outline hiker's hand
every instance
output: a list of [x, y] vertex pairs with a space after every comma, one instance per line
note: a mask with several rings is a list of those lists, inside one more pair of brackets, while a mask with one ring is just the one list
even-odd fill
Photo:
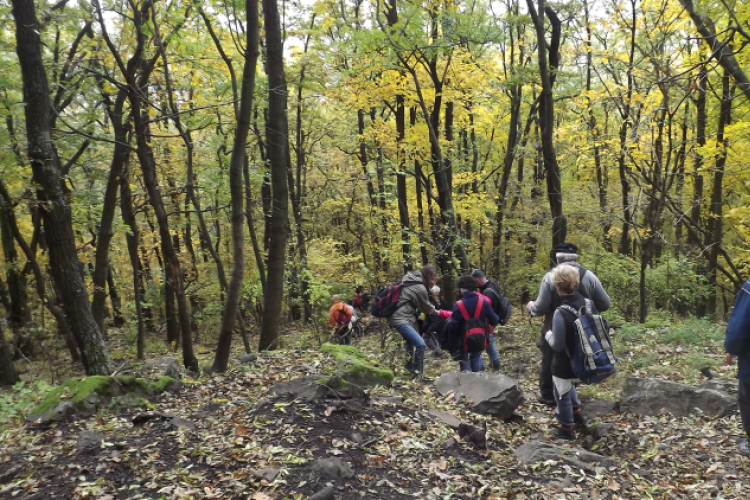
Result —
[[529, 313], [530, 313], [532, 308], [534, 307], [535, 303], [535, 301], [529, 301], [526, 305], [526, 307]]
[[725, 359], [725, 364], [727, 365], [731, 365], [733, 360], [733, 355], [729, 353], [727, 353]]

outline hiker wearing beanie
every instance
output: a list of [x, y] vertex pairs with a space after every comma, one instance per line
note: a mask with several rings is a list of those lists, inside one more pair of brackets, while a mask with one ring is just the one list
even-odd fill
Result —
[[[529, 302], [526, 306], [531, 316], [544, 316], [540, 337], [537, 344], [542, 354], [539, 373], [539, 392], [536, 399], [541, 403], [550, 406], [556, 405], [553, 388], [552, 371], [553, 350], [545, 340], [544, 335], [551, 330], [554, 312], [561, 303], [561, 299], [556, 290], [551, 278], [552, 270], [543, 277], [537, 299]], [[611, 305], [611, 300], [596, 275], [592, 272], [582, 267], [577, 261], [577, 246], [572, 243], [567, 242], [556, 245], [554, 248], [557, 264], [568, 264], [579, 271], [579, 284], [578, 292], [585, 298], [589, 298], [600, 313], [607, 310]]]
[[467, 334], [465, 327], [468, 321], [478, 318], [483, 325], [496, 326], [499, 322], [499, 318], [492, 308], [490, 300], [477, 292], [478, 286], [473, 276], [462, 276], [457, 283], [462, 297], [454, 306], [450, 322], [450, 328], [453, 336], [460, 338], [461, 350], [461, 357], [459, 361], [459, 366], [461, 371], [479, 372], [483, 370], [482, 354], [486, 348], [486, 339], [489, 334], [489, 327], [485, 331], [485, 338], [480, 349], [472, 351], [467, 349], [467, 342], [462, 337]]

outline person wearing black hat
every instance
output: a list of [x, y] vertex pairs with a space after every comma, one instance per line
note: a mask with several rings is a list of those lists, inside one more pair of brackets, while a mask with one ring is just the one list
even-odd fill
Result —
[[[526, 306], [531, 316], [544, 316], [541, 332], [541, 336], [537, 344], [542, 353], [542, 358], [539, 373], [539, 387], [540, 391], [537, 395], [537, 399], [540, 403], [550, 406], [555, 405], [551, 367], [554, 353], [544, 338], [545, 333], [551, 330], [554, 312], [562, 302], [552, 281], [550, 272], [546, 273], [541, 283], [537, 299], [529, 302]], [[555, 246], [554, 250], [557, 264], [568, 264], [579, 270], [579, 293], [593, 302], [596, 309], [600, 313], [606, 311], [611, 305], [611, 300], [596, 275], [592, 272], [582, 267], [577, 261], [577, 246], [569, 242], [565, 242]]]

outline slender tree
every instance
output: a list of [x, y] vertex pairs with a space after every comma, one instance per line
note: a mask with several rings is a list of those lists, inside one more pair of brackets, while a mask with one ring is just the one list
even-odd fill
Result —
[[263, 0], [264, 25], [266, 34], [268, 89], [268, 115], [266, 125], [266, 133], [271, 176], [272, 204], [266, 290], [264, 295], [262, 323], [259, 342], [259, 351], [278, 348], [278, 332], [284, 284], [284, 271], [286, 260], [286, 249], [288, 226], [288, 190], [286, 170], [288, 166], [288, 147], [287, 90], [283, 60], [283, 48], [280, 17], [277, 0]]
[[256, 66], [259, 53], [259, 20], [257, 0], [245, 0], [247, 22], [245, 52], [245, 60], [242, 79], [239, 111], [237, 117], [237, 123], [229, 170], [230, 189], [232, 204], [231, 223], [232, 231], [233, 265], [222, 318], [222, 324], [212, 370], [222, 372], [226, 370], [230, 353], [231, 343], [241, 293], [245, 267], [244, 232], [244, 195], [243, 170], [246, 154], [245, 146], [250, 125], [255, 81]]

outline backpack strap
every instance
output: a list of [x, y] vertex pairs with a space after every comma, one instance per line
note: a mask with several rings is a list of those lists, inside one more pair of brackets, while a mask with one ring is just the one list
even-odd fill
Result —
[[585, 313], [588, 314], [593, 314], [592, 304], [590, 299], [586, 298], [584, 298], [585, 306]]
[[478, 301], [474, 316], [474, 318], [480, 318], [481, 313], [484, 302], [484, 300], [480, 294], [477, 294]]
[[469, 319], [469, 315], [467, 310], [465, 306], [461, 300], [460, 300], [456, 303], [465, 321]]
[[594, 360], [594, 354], [589, 341], [588, 337], [582, 324], [580, 319], [576, 319], [575, 325], [578, 331], [578, 335], [581, 346], [585, 355], [586, 360], [591, 370], [594, 371], [596, 370], [596, 364]]
[[557, 307], [558, 310], [562, 310], [573, 314], [577, 317], [580, 317], [580, 311], [579, 311], [572, 307], [566, 304], [563, 304]]

